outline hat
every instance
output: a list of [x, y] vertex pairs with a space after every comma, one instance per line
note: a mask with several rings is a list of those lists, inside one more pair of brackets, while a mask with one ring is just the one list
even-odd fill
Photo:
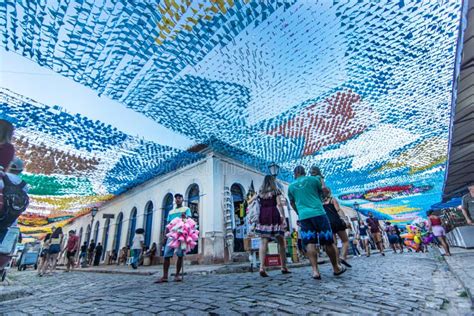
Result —
[[10, 166], [9, 170], [12, 171], [19, 171], [19, 172], [23, 171], [24, 165], [23, 161], [17, 157], [15, 157], [12, 161], [10, 165]]

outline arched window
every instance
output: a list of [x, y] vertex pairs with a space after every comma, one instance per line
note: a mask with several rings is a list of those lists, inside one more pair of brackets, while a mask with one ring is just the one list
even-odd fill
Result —
[[151, 240], [152, 232], [153, 212], [153, 205], [152, 201], [148, 201], [145, 208], [144, 221], [144, 225], [143, 225], [145, 232], [145, 246], [149, 248]]
[[244, 252], [244, 242], [245, 220], [246, 215], [244, 205], [244, 190], [242, 186], [238, 183], [234, 183], [231, 187], [231, 193], [233, 202], [234, 212], [234, 220], [235, 224], [234, 235], [234, 252]]
[[[167, 219], [169, 212], [173, 209], [174, 203], [173, 196], [171, 193], [167, 193], [169, 194], [166, 194], [163, 200], [162, 207], [163, 212], [161, 222], [161, 229], [160, 244], [162, 245], [166, 244], [164, 242], [166, 238], [166, 229]], [[164, 247], [162, 247], [161, 255], [162, 254], [163, 256]]]
[[103, 249], [101, 260], [104, 260], [105, 254], [107, 251], [108, 238], [109, 232], [110, 222], [110, 218], [107, 218], [105, 223], [103, 235], [102, 239]]
[[[197, 184], [193, 184], [188, 188], [187, 192], [188, 192], [186, 197], [188, 206], [190, 208], [193, 220], [199, 225], [199, 206], [200, 198], [199, 187]], [[189, 253], [192, 254], [198, 254], [199, 244]]]
[[100, 223], [98, 220], [95, 225], [94, 236], [94, 240], [97, 246], [98, 242], [98, 235], [99, 231]]
[[136, 227], [137, 213], [137, 209], [134, 207], [131, 212], [129, 224], [128, 235], [128, 246], [130, 246], [131, 247], [135, 232]]
[[85, 240], [87, 243], [88, 245], [91, 241], [91, 225], [89, 225], [91, 224], [87, 225], [86, 232], [86, 240]]
[[114, 241], [113, 248], [115, 251], [117, 255], [118, 255], [120, 247], [121, 238], [123, 219], [123, 214], [124, 213], [120, 212], [116, 220], [116, 224], [114, 236]]

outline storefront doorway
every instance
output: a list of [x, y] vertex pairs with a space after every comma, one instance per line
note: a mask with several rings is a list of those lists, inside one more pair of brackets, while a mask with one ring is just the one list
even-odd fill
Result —
[[242, 186], [238, 183], [234, 183], [231, 187], [231, 193], [233, 202], [234, 214], [234, 223], [235, 221], [234, 230], [234, 252], [244, 252], [244, 239], [247, 232], [247, 227], [245, 219], [246, 215], [244, 207], [244, 191]]
[[123, 214], [121, 211], [118, 216], [116, 222], [115, 232], [114, 243], [114, 249], [116, 254], [118, 255], [120, 247], [121, 238], [122, 228], [123, 218]]
[[145, 241], [145, 245], [146, 247], [150, 247], [151, 238], [152, 234], [153, 211], [153, 205], [152, 201], [149, 201], [145, 207], [144, 224], [143, 226], [145, 231], [145, 237], [144, 235]]
[[131, 247], [132, 243], [135, 234], [137, 215], [137, 209], [134, 207], [131, 212], [129, 225], [128, 234], [128, 246]]
[[106, 253], [108, 248], [107, 248], [109, 232], [110, 222], [110, 218], [107, 218], [105, 223], [103, 235], [102, 242], [103, 250], [101, 258], [101, 260], [104, 260]]
[[161, 256], [163, 256], [165, 243], [166, 239], [166, 230], [167, 220], [169, 212], [173, 209], [174, 205], [174, 198], [172, 194], [168, 192], [163, 199], [162, 208], [161, 230], [160, 242], [161, 250]]
[[[199, 204], [200, 202], [199, 187], [197, 184], [193, 184], [188, 188], [187, 201], [188, 207], [190, 208], [193, 220], [197, 223], [199, 230]], [[198, 253], [199, 245], [199, 240], [198, 243], [194, 249], [189, 253], [191, 254], [196, 254]]]

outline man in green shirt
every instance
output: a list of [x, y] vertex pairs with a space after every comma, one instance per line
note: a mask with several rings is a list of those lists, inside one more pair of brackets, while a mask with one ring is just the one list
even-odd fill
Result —
[[321, 246], [325, 246], [325, 250], [329, 257], [334, 271], [334, 275], [340, 275], [347, 270], [343, 267], [339, 266], [337, 256], [337, 250], [334, 244], [333, 233], [321, 200], [322, 186], [320, 177], [306, 176], [306, 172], [303, 166], [297, 166], [294, 170], [295, 181], [288, 187], [288, 196], [292, 207], [298, 215], [301, 228], [301, 236], [303, 244], [307, 245], [307, 253], [312, 265], [314, 279], [321, 279], [317, 261], [317, 253], [316, 244], [320, 244]]

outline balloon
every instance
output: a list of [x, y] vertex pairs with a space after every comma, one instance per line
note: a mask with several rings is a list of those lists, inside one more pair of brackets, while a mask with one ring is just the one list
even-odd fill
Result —
[[421, 242], [422, 241], [420, 236], [419, 235], [415, 235], [414, 240], [414, 241], [416, 244], [420, 244]]

